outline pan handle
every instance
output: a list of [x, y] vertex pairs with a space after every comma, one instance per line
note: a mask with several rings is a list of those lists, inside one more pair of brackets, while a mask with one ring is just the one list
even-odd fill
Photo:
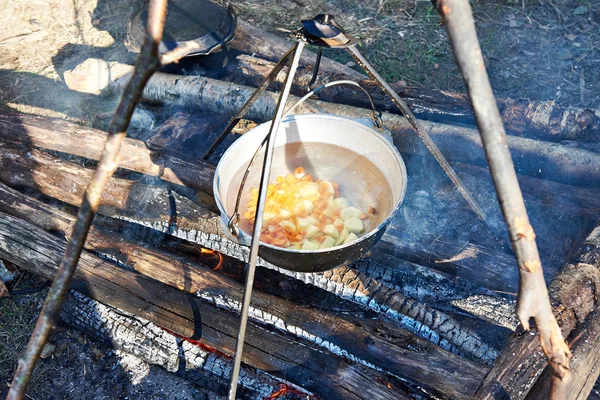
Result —
[[338, 85], [349, 85], [357, 87], [363, 91], [368, 98], [371, 105], [372, 109], [371, 117], [375, 127], [378, 129], [383, 129], [383, 123], [381, 117], [382, 113], [376, 109], [375, 103], [370, 95], [365, 88], [364, 88], [358, 83], [354, 81], [350, 80], [338, 80], [336, 81], [328, 82], [316, 88], [309, 92], [294, 104], [284, 113], [284, 117], [290, 114], [299, 106], [306, 100], [321, 90], [330, 87]]

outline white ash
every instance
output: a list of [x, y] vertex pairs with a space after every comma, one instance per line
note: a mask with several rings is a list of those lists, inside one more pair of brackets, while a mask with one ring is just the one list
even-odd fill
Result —
[[[113, 346], [153, 364], [159, 365], [171, 372], [179, 372], [183, 366], [185, 371], [202, 371], [228, 381], [231, 373], [232, 365], [231, 360], [204, 350], [196, 345], [175, 336], [149, 321], [129, 313], [101, 303], [71, 289], [70, 294], [75, 300], [71, 301], [67, 300], [60, 315], [67, 323], [86, 330], [93, 329], [96, 334], [108, 336]], [[269, 396], [280, 383], [285, 383], [311, 396], [311, 393], [289, 382], [271, 375], [266, 372], [242, 367], [239, 378], [240, 385], [250, 389], [262, 398]]]
[[[474, 332], [462, 326], [449, 316], [413, 300], [369, 277], [351, 268], [343, 267], [323, 273], [306, 273], [289, 271], [275, 266], [259, 258], [258, 265], [263, 266], [335, 294], [342, 298], [364, 306], [387, 316], [396, 321], [400, 326], [413, 332], [450, 352], [460, 355], [466, 355], [481, 362], [490, 363], [498, 356], [499, 352], [485, 342]], [[208, 248], [247, 262], [250, 249], [226, 239], [220, 234], [202, 232], [195, 229], [183, 230], [175, 224], [160, 220], [144, 221], [121, 215], [115, 215], [114, 217], [151, 228]], [[202, 222], [217, 228], [215, 232], [222, 233], [217, 215]], [[377, 299], [377, 294], [384, 298], [383, 302]]]

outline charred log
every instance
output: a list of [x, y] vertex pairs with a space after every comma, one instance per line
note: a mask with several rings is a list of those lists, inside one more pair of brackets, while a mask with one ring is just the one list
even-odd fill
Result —
[[[384, 312], [405, 327], [450, 351], [460, 352], [486, 363], [492, 362], [498, 351], [490, 347], [475, 333], [463, 327], [454, 319], [406, 296], [371, 278], [365, 276], [352, 268], [344, 268], [323, 274], [302, 274], [283, 270], [261, 260], [260, 265], [276, 270], [379, 312]], [[223, 235], [217, 215], [172, 191], [163, 188], [150, 186], [121, 179], [110, 179], [102, 199], [107, 203], [98, 210], [101, 214], [128, 221], [160, 231], [246, 261], [249, 249], [227, 240]], [[0, 146], [0, 179], [7, 184], [33, 189], [70, 204], [78, 204], [79, 198], [90, 171], [75, 164], [54, 158], [35, 150], [30, 150], [27, 157], [22, 157], [27, 150], [9, 146]], [[20, 173], [8, 173], [16, 170]]]
[[[231, 360], [223, 355], [176, 336], [150, 321], [98, 301], [72, 290], [64, 303], [60, 316], [63, 321], [111, 347], [130, 353], [153, 365], [157, 365], [223, 397], [227, 393]], [[244, 399], [264, 398], [275, 392], [281, 383], [290, 383], [278, 379], [262, 371], [245, 366], [240, 374], [238, 394]], [[303, 392], [305, 397], [311, 393]], [[300, 391], [298, 387], [293, 388]]]
[[[477, 364], [456, 357], [401, 329], [394, 329], [395, 339], [405, 344], [401, 347], [391, 343], [388, 338], [381, 337], [368, 326], [361, 327], [329, 312], [297, 307], [293, 303], [255, 291], [250, 316], [254, 322], [313, 343], [328, 351], [356, 362], [386, 371], [440, 396], [446, 395], [461, 398], [470, 398], [483, 376], [485, 368]], [[178, 254], [156, 250], [126, 239], [96, 226], [91, 229], [85, 248], [95, 253], [104, 254], [143, 275], [188, 293], [193, 294], [221, 308], [234, 311], [238, 308], [239, 295], [242, 289], [241, 285], [210, 271], [204, 266], [191, 263], [185, 258]], [[66, 233], [74, 221], [73, 217], [0, 184], [0, 210], [49, 231]], [[420, 348], [419, 354], [412, 352], [409, 348]]]
[[[182, 335], [202, 342], [227, 354], [232, 354], [237, 332], [237, 318], [235, 314], [220, 310], [200, 299], [136, 273], [119, 268], [84, 251], [73, 279], [73, 288], [108, 304], [139, 316]], [[256, 368], [272, 372], [277, 376], [289, 380], [319, 396], [356, 399], [377, 397], [392, 398], [407, 398], [404, 393], [389, 388], [378, 380], [385, 381], [378, 372], [362, 365], [348, 362], [315, 349], [306, 342], [297, 342], [275, 332], [253, 325], [249, 325], [243, 362]], [[21, 267], [48, 278], [53, 277], [66, 244], [63, 239], [59, 239], [32, 225], [3, 213], [0, 219], [0, 253], [2, 257]]]
[[[544, 357], [539, 342], [534, 334], [526, 333], [511, 337], [494, 366], [482, 383], [476, 394], [477, 399], [492, 399], [498, 396], [503, 398], [520, 399], [524, 398], [531, 389], [546, 365]], [[593, 316], [597, 305], [597, 300], [600, 287], [600, 273], [597, 267], [583, 263], [566, 265], [549, 288], [549, 292], [554, 305], [553, 310], [564, 337], [568, 337], [570, 332], [575, 328], [578, 323], [583, 323], [588, 316]], [[578, 385], [580, 392], [584, 386], [591, 389], [583, 378], [573, 382]], [[585, 258], [587, 248], [584, 246], [578, 256]], [[594, 232], [589, 238], [589, 242], [594, 242], [595, 238]]]

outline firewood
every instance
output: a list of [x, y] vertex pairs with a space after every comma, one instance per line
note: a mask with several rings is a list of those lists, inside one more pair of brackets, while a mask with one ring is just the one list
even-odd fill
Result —
[[[230, 43], [230, 47], [243, 53], [252, 54], [256, 54], [265, 59], [274, 62], [278, 61], [291, 47], [293, 42], [271, 34], [258, 27], [243, 20], [238, 20], [238, 24], [234, 40]], [[330, 74], [342, 74], [347, 77], [357, 79], [366, 78], [362, 74], [342, 64], [336, 62], [324, 56], [321, 61], [320, 71]], [[316, 54], [309, 50], [305, 50], [299, 62], [303, 65], [313, 67], [316, 60]]]
[[[600, 362], [600, 341], [598, 340], [600, 333], [600, 315], [597, 309], [586, 317], [585, 321], [574, 330], [571, 335], [570, 348], [573, 354], [570, 367], [572, 376], [571, 380], [565, 388], [567, 392], [564, 398], [572, 400], [587, 400], [600, 374], [600, 370], [598, 366]], [[546, 398], [544, 391], [550, 385], [551, 375], [547, 367], [531, 389], [526, 399], [529, 400], [541, 400]]]
[[[547, 364], [538, 341], [535, 335], [521, 334], [510, 338], [493, 368], [488, 374], [477, 391], [475, 398], [480, 399], [492, 399], [501, 394], [512, 399], [524, 399]], [[567, 337], [577, 324], [586, 321], [588, 316], [593, 317], [594, 313], [596, 300], [600, 289], [600, 273], [597, 266], [593, 266], [585, 263], [565, 264], [550, 287], [549, 291], [555, 305], [553, 309], [564, 336]], [[588, 244], [583, 245], [577, 257], [585, 258], [587, 251], [594, 251], [595, 247], [590, 248], [586, 247], [592, 243], [597, 243], [597, 233], [600, 229], [596, 229], [589, 237]], [[580, 391], [584, 387], [589, 388], [583, 379], [579, 379], [575, 382]], [[577, 389], [572, 393], [580, 393]]]
[[[99, 160], [107, 135], [102, 131], [74, 124], [64, 120], [9, 112], [0, 109], [0, 130], [3, 142], [11, 142], [69, 153], [94, 160]], [[125, 169], [157, 177], [163, 180], [203, 191], [212, 195], [214, 166], [200, 160], [189, 162], [156, 150], [150, 150], [143, 142], [125, 137], [119, 156], [119, 167]]]
[[[508, 135], [507, 141], [512, 153], [516, 169], [521, 174], [564, 183], [592, 187], [600, 187], [600, 155], [592, 151], [560, 144], [529, 139]], [[156, 73], [148, 84], [143, 95], [146, 101], [171, 104], [218, 113], [235, 114], [254, 91], [249, 87], [202, 77], [184, 77], [162, 73]], [[458, 161], [481, 166], [488, 166], [482, 147], [479, 133], [474, 129], [447, 125], [426, 121], [420, 121], [449, 161]], [[395, 114], [383, 113], [383, 121], [393, 134], [395, 143], [399, 150], [406, 152], [427, 155], [428, 151], [422, 144], [416, 133], [406, 119]], [[370, 110], [315, 100], [307, 100], [301, 108], [306, 112], [325, 112], [353, 118], [364, 118], [370, 115]], [[263, 122], [271, 119], [274, 113], [277, 94], [266, 91], [249, 111], [247, 118]], [[106, 88], [114, 93], [121, 93], [126, 76], [115, 80]], [[291, 96], [289, 103], [294, 104], [298, 99]]]
[[[515, 258], [480, 246], [434, 237], [430, 240], [414, 240], [398, 226], [397, 234], [385, 236], [377, 248], [395, 256], [458, 276], [485, 288], [510, 292], [516, 292], [519, 277], [512, 267]], [[11, 141], [26, 145], [49, 149], [93, 159], [97, 158], [105, 136], [102, 132], [64, 121], [18, 114], [3, 114], [0, 110], [0, 134], [5, 142]], [[184, 161], [174, 156], [150, 150], [141, 142], [127, 138], [124, 143], [124, 150], [129, 156], [123, 164], [125, 168], [153, 176], [157, 176], [168, 182], [181, 184], [202, 190], [197, 192], [188, 192], [190, 196], [200, 196], [204, 205], [215, 208], [213, 198], [205, 191], [212, 190], [214, 167], [202, 161]], [[596, 218], [600, 213], [600, 194], [599, 190], [558, 184], [521, 175], [519, 179], [528, 203], [558, 209], [569, 217], [582, 215], [588, 218]], [[37, 150], [32, 151], [28, 157], [25, 149], [15, 155], [10, 151], [1, 157], [3, 164], [15, 159], [21, 159], [20, 163], [14, 163], [0, 170], [0, 174], [4, 174], [4, 181], [17, 185], [31, 185], [31, 174], [45, 165], [48, 178], [44, 177], [39, 170], [37, 180], [48, 186], [55, 185], [62, 186], [63, 196], [68, 196], [71, 190], [67, 180], [62, 180], [55, 174], [53, 159], [45, 157]], [[477, 188], [484, 184], [484, 179], [490, 180], [489, 173], [481, 168], [463, 164], [454, 164], [467, 183], [473, 182], [471, 187]], [[131, 182], [115, 180], [105, 204], [120, 207], [128, 202], [121, 187], [132, 186]], [[83, 174], [73, 173], [78, 185], [83, 184]], [[548, 265], [546, 270], [549, 274], [559, 268]], [[72, 193], [69, 201], [73, 203], [80, 193]], [[87, 139], [82, 146], [81, 135]], [[33, 161], [31, 155], [42, 157]], [[459, 253], [464, 256], [455, 259]], [[392, 225], [390, 233], [396, 228]], [[464, 257], [465, 253], [473, 256]]]
[[[485, 363], [491, 363], [498, 351], [486, 343], [474, 332], [464, 327], [456, 320], [408, 297], [371, 278], [366, 277], [352, 268], [342, 268], [322, 274], [306, 274], [287, 271], [261, 260], [259, 264], [339, 295], [358, 304], [367, 304], [369, 308], [384, 312], [403, 326], [450, 351], [459, 351]], [[104, 215], [136, 223], [201, 245], [247, 262], [248, 248], [232, 242], [224, 237], [216, 214], [165, 188], [140, 184], [120, 179], [112, 179], [107, 186], [104, 194], [107, 204], [100, 207], [99, 212]], [[45, 155], [36, 150], [30, 150], [28, 157], [18, 163], [12, 163], [27, 151], [6, 145], [0, 145], [0, 180], [10, 185], [30, 188], [70, 204], [78, 204], [87, 177], [91, 172], [80, 166]], [[16, 170], [23, 171], [16, 174], [7, 172]]]
[[[151, 321], [95, 300], [75, 290], [71, 290], [61, 310], [61, 320], [112, 348], [130, 353], [150, 364], [157, 365], [190, 381], [202, 388], [207, 389], [220, 398], [227, 393], [231, 360], [219, 353], [210, 351], [167, 331]], [[240, 377], [240, 388], [237, 394], [243, 399], [264, 398], [277, 391], [281, 381], [265, 372], [244, 365]], [[300, 387], [291, 387], [300, 392]], [[301, 390], [305, 396], [311, 394]]]
[[[319, 345], [323, 349], [367, 365], [373, 365], [397, 376], [407, 379], [426, 390], [453, 397], [470, 398], [487, 368], [448, 353], [402, 329], [394, 329], [394, 336], [403, 343], [402, 347], [390, 343], [388, 339], [370, 331], [368, 325], [363, 328], [343, 319], [343, 314], [337, 315], [324, 311], [298, 307], [289, 301], [278, 299], [259, 291], [254, 291], [251, 318], [256, 323], [261, 324]], [[101, 254], [108, 254], [110, 258], [124, 263], [145, 276], [201, 298], [222, 308], [235, 308], [242, 289], [241, 285], [212, 272], [205, 267], [191, 263], [180, 255], [149, 248], [98, 227], [92, 227], [86, 245], [86, 250]], [[16, 217], [52, 232], [68, 232], [74, 221], [73, 216], [59, 211], [0, 184], [0, 212], [11, 212]], [[409, 348], [420, 348], [418, 355], [411, 352]], [[16, 209], [11, 205], [19, 203], [20, 207]], [[422, 378], [429, 375], [427, 381]]]
[[[572, 140], [596, 142], [600, 142], [600, 110], [585, 108], [578, 108], [557, 104], [554, 100], [536, 101], [525, 99], [508, 99], [498, 98], [498, 104], [504, 125], [509, 132], [514, 135], [552, 141]], [[237, 58], [228, 65], [228, 71], [242, 74], [248, 80], [235, 82], [251, 86], [257, 80], [256, 75], [262, 74], [290, 48], [292, 43], [245, 22], [240, 22], [232, 47], [245, 54]], [[439, 91], [408, 86], [395, 85], [395, 89], [407, 102], [414, 112], [422, 118], [447, 123], [457, 123], [476, 125], [469, 99], [468, 94], [445, 91]], [[369, 91], [381, 109], [396, 112], [395, 107], [366, 76], [342, 64], [323, 56], [318, 83], [338, 79], [351, 79], [362, 83]], [[360, 96], [355, 96], [353, 91], [340, 87], [329, 92], [333, 94], [326, 100], [368, 108], [368, 102]], [[307, 58], [303, 58], [305, 69], [301, 69], [298, 81], [302, 88], [310, 79], [316, 55], [311, 53]]]
[[[200, 299], [136, 273], [115, 266], [83, 250], [72, 284], [72, 288], [128, 312], [133, 313], [187, 337], [198, 340], [221, 351], [231, 355], [234, 347], [238, 326], [236, 314], [220, 310]], [[262, 370], [269, 371], [274, 375], [292, 382], [320, 396], [331, 398], [358, 399], [367, 397], [382, 398], [409, 398], [401, 391], [388, 388], [380, 373], [362, 365], [349, 362], [316, 349], [304, 342], [297, 342], [275, 332], [250, 324], [248, 330], [244, 362]], [[22, 267], [50, 279], [55, 273], [66, 244], [65, 240], [57, 238], [30, 224], [5, 214], [0, 214], [0, 255]]]

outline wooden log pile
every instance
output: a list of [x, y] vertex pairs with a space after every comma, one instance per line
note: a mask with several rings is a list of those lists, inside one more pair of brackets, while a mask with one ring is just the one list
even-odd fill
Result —
[[[472, 239], [485, 233], [446, 180], [433, 178], [424, 149], [404, 119], [390, 112], [383, 116], [407, 162], [409, 178], [423, 186], [409, 192], [401, 213], [378, 244], [358, 262], [319, 274], [292, 273], [261, 260], [251, 309], [239, 393], [244, 398], [266, 398], [284, 387], [300, 398], [312, 396], [319, 398], [533, 398], [544, 393], [550, 377], [536, 336], [518, 333], [514, 312], [518, 275], [514, 258], [490, 241]], [[256, 83], [287, 44], [243, 22], [232, 47], [255, 55], [239, 55], [228, 68], [234, 83], [204, 78], [158, 74], [149, 82], [145, 100], [186, 107], [146, 136], [149, 140], [124, 139], [117, 176], [109, 181], [72, 285], [73, 290], [62, 312], [63, 321], [189, 379], [218, 394], [226, 393], [237, 329], [244, 266], [249, 250], [227, 239], [221, 230], [212, 195], [214, 165], [197, 158], [226, 118], [204, 119], [186, 130], [194, 109], [234, 112], [252, 90], [242, 85]], [[600, 157], [589, 144], [596, 141], [596, 114], [589, 110], [562, 109], [553, 105], [503, 102], [505, 117], [524, 137], [509, 136], [527, 206], [535, 210], [532, 219], [550, 231], [544, 268], [558, 319], [573, 352], [572, 398], [586, 398], [598, 376], [598, 285], [600, 281], [600, 227], [592, 231], [600, 216]], [[0, 111], [0, 258], [50, 279], [55, 273], [75, 219], [72, 206], [78, 206], [107, 136], [102, 131], [55, 119]], [[499, 213], [478, 135], [474, 130], [431, 122], [423, 123], [489, 214]], [[406, 88], [401, 91], [421, 114], [444, 116], [468, 114], [465, 96], [430, 94]], [[324, 111], [354, 117], [365, 115], [364, 104], [348, 91], [339, 90], [307, 103], [306, 112]], [[358, 73], [327, 59], [323, 61], [321, 82], [339, 77], [363, 79]], [[248, 116], [258, 123], [269, 119], [273, 111], [275, 94], [267, 92]], [[109, 91], [119, 91], [129, 67], [113, 64]], [[297, 94], [312, 72], [310, 54], [301, 70]], [[244, 47], [244, 35], [265, 35], [268, 45], [252, 39], [255, 48]], [[383, 108], [393, 111], [369, 82], [364, 82]], [[555, 142], [576, 139], [576, 146]], [[569, 239], [557, 246], [555, 238]]]
[[[505, 303], [492, 290], [515, 288], [516, 282], [502, 278], [501, 271], [510, 271], [510, 257], [494, 251], [486, 252], [472, 244], [462, 251], [477, 253], [480, 257], [451, 260], [452, 246], [435, 248], [449, 260], [446, 265], [429, 262], [429, 267], [413, 264], [398, 257], [402, 252], [414, 254], [413, 260], [425, 260], [427, 248], [422, 247], [421, 256], [413, 244], [397, 252], [394, 239], [386, 238], [373, 255], [350, 266], [322, 274], [292, 274], [262, 262], [267, 266], [303, 282], [302, 291], [326, 291], [357, 304], [363, 312], [383, 313], [385, 329], [361, 320], [361, 329], [340, 312], [298, 308], [282, 299], [260, 292], [255, 295], [251, 321], [256, 327], [257, 344], [248, 346], [246, 366], [271, 372], [275, 366], [260, 353], [260, 328], [282, 338], [281, 347], [290, 361], [307, 344], [322, 351], [308, 354], [320, 365], [326, 365], [336, 358], [337, 372], [325, 377], [300, 369], [292, 380], [288, 372], [274, 377], [290, 381], [316, 395], [331, 390], [344, 398], [364, 384], [359, 378], [379, 373], [383, 382], [395, 379], [406, 383], [393, 396], [423, 393], [444, 397], [470, 398], [487, 372], [486, 365], [499, 355], [482, 337], [442, 311], [453, 301], [478, 296]], [[122, 178], [111, 178], [99, 213], [109, 218], [99, 218], [86, 244], [87, 253], [80, 265], [75, 289], [187, 337], [198, 338], [211, 347], [230, 355], [235, 335], [235, 311], [239, 306], [239, 284], [213, 272], [190, 259], [189, 245], [179, 244], [176, 252], [151, 249], [147, 243], [125, 241], [121, 235], [134, 222], [240, 259], [245, 259], [244, 249], [222, 237], [216, 216], [207, 205], [209, 198], [197, 195], [210, 186], [212, 167], [201, 162], [187, 163], [171, 155], [149, 150], [136, 140], [128, 139], [125, 145], [131, 161], [123, 164], [124, 169], [153, 176], [170, 185], [150, 185]], [[42, 149], [58, 151], [92, 159], [98, 157], [103, 133], [57, 120], [4, 113], [1, 119], [0, 181], [21, 190], [34, 191], [69, 204], [77, 205], [92, 169], [52, 155]], [[1, 257], [50, 278], [64, 246], [64, 239], [74, 220], [73, 216], [3, 185], [0, 192], [4, 246], [0, 250]], [[170, 166], [193, 165], [192, 171], [204, 171], [186, 186], [181, 184], [191, 172], [175, 174]], [[489, 318], [494, 321], [510, 318], [510, 307]], [[369, 395], [383, 395], [389, 388], [375, 385]], [[346, 385], [340, 376], [348, 376], [350, 365], [357, 369]], [[228, 321], [229, 340], [223, 339], [224, 321]], [[335, 390], [325, 381], [343, 385]], [[76, 138], [83, 133], [86, 140], [84, 145]], [[103, 260], [118, 260], [118, 266]], [[481, 276], [487, 264], [491, 271]], [[222, 333], [212, 336], [212, 328]], [[348, 367], [338, 363], [347, 359]], [[86, 261], [92, 270], [86, 270]]]

